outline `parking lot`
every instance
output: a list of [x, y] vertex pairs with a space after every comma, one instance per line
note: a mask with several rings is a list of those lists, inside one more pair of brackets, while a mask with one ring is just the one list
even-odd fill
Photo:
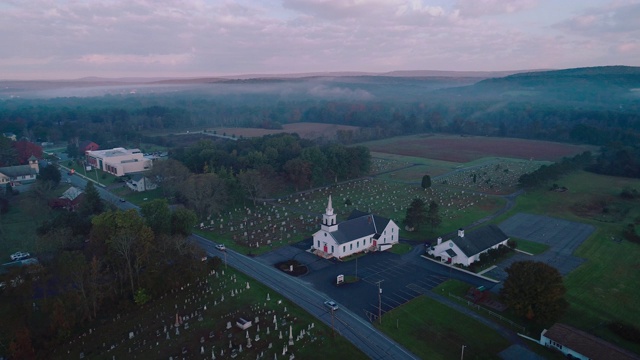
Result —
[[[575, 251], [596, 229], [591, 225], [559, 219], [541, 215], [518, 213], [498, 225], [508, 236], [541, 243], [548, 245], [549, 249], [542, 254], [531, 256], [519, 253], [512, 257], [500, 263], [496, 268], [485, 274], [489, 277], [503, 281], [507, 276], [505, 270], [513, 263], [519, 261], [541, 261], [556, 268], [564, 276], [568, 274], [582, 264], [586, 260], [572, 255]], [[498, 292], [500, 284], [492, 289]]]
[[[422, 259], [417, 251], [403, 256], [387, 252], [370, 253], [357, 259], [346, 262], [322, 259], [301, 249], [306, 248], [306, 242], [286, 247], [260, 256], [259, 260], [270, 265], [293, 258], [309, 266], [309, 273], [301, 277], [301, 279], [338, 302], [341, 307], [346, 307], [366, 319], [372, 321], [378, 316], [378, 283], [382, 291], [380, 300], [383, 313], [403, 304], [435, 287], [451, 276], [478, 286], [483, 285], [490, 288], [494, 284], [482, 279], [450, 269], [444, 266]], [[347, 283], [340, 285], [336, 285], [337, 275], [353, 276], [357, 275], [362, 280], [355, 283]]]

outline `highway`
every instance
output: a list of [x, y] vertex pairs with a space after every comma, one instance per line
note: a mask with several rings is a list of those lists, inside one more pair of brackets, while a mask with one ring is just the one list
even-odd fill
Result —
[[[229, 249], [225, 250], [226, 256], [222, 251], [215, 249], [215, 244], [209, 240], [194, 234], [192, 238], [196, 244], [206, 251], [208, 255], [221, 257], [229, 265], [271, 288], [331, 327], [332, 323], [331, 311], [324, 305], [324, 301], [328, 299], [326, 295], [317, 291], [300, 279], [287, 275], [273, 267], [261, 263], [252, 258], [246, 256]], [[334, 314], [333, 325], [337, 333], [343, 336], [372, 359], [419, 359], [419, 358], [374, 328], [371, 324], [342, 306]]]

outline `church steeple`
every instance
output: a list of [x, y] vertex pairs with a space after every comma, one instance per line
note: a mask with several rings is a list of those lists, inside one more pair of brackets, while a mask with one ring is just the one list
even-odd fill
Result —
[[336, 231], [338, 227], [337, 222], [336, 215], [333, 210], [332, 203], [331, 195], [329, 195], [328, 202], [325, 214], [323, 214], [323, 219], [321, 229], [330, 232]]

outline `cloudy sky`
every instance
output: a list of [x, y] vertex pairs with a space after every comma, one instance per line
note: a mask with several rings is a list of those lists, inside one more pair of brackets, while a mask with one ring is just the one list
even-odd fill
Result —
[[256, 73], [290, 73], [332, 71], [453, 70], [507, 70], [574, 67], [618, 64], [640, 66], [640, 0], [199, 0], [0, 0], [0, 79], [58, 79], [91, 76], [111, 77], [130, 76], [208, 76]]

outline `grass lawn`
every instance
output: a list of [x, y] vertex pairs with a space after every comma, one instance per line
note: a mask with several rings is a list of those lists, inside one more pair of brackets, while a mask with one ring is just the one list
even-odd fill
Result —
[[414, 247], [410, 245], [405, 243], [398, 243], [393, 246], [389, 251], [396, 254], [402, 255], [410, 252], [413, 248]]
[[540, 254], [544, 252], [549, 249], [548, 245], [536, 242], [524, 240], [523, 239], [511, 238], [511, 239], [516, 241], [517, 245], [516, 249], [522, 251], [535, 255]]
[[510, 346], [509, 342], [493, 330], [479, 322], [423, 295], [412, 300], [408, 303], [383, 315], [381, 325], [376, 324], [383, 332], [406, 347], [421, 358], [426, 359], [456, 359], [460, 357], [462, 345], [466, 346], [464, 353], [464, 359], [496, 359], [498, 353]]
[[152, 200], [164, 198], [164, 196], [161, 189], [159, 188], [142, 192], [138, 192], [132, 191], [128, 188], [128, 193], [122, 195], [128, 201], [136, 205], [141, 206], [148, 202], [152, 201]]

